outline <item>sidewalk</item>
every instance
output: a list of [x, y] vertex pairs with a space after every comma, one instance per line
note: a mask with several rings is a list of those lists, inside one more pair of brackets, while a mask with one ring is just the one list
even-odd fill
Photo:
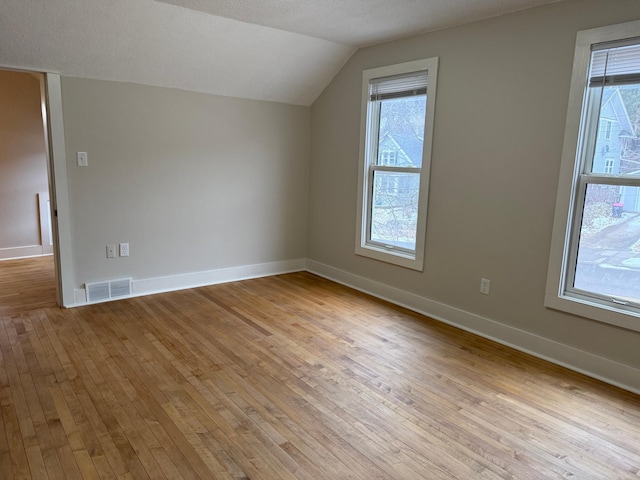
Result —
[[576, 269], [575, 284], [576, 288], [633, 300], [640, 301], [640, 251], [635, 251], [631, 249], [640, 239], [640, 213], [623, 213], [623, 220], [619, 223], [606, 227], [596, 234], [581, 243]]
[[621, 222], [603, 229], [589, 239], [582, 242], [577, 263], [596, 265], [607, 268], [627, 268], [640, 270], [640, 251], [635, 251], [630, 248], [640, 239], [640, 213], [625, 213]]

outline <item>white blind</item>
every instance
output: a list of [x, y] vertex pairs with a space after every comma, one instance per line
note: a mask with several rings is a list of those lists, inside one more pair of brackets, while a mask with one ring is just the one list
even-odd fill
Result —
[[373, 101], [396, 98], [420, 95], [425, 95], [427, 90], [427, 71], [420, 71], [404, 74], [374, 79], [370, 80], [370, 99]]
[[616, 85], [635, 83], [640, 83], [640, 38], [637, 44], [598, 49], [592, 52], [589, 79], [590, 86], [605, 85]]

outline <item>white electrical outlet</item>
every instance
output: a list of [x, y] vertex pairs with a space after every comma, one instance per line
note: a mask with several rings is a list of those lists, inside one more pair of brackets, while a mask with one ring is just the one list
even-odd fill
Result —
[[489, 295], [490, 291], [490, 280], [485, 278], [481, 278], [480, 287], [480, 293], [487, 295]]
[[129, 255], [129, 243], [120, 243], [119, 246], [119, 251], [120, 257], [128, 257]]
[[106, 248], [106, 254], [107, 258], [116, 258], [116, 246], [114, 245], [107, 245]]
[[88, 156], [87, 152], [77, 152], [77, 165], [83, 167], [89, 166], [88, 165]]

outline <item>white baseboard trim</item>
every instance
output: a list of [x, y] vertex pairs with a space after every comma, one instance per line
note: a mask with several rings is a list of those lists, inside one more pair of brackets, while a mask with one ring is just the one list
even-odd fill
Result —
[[152, 294], [185, 289], [230, 282], [275, 275], [305, 270], [306, 259], [291, 260], [234, 267], [161, 277], [133, 280], [133, 296]]
[[409, 292], [308, 259], [306, 265], [306, 270], [317, 275], [347, 286], [472, 333], [567, 368], [640, 395], [640, 369], [623, 364], [525, 331]]
[[24, 258], [48, 255], [52, 255], [52, 247], [46, 248], [41, 245], [35, 245], [31, 246], [27, 246], [3, 248], [0, 248], [0, 260], [7, 260]]
[[[132, 296], [115, 298], [105, 301], [110, 301], [174, 291], [217, 284], [288, 273], [305, 270], [306, 264], [306, 259], [296, 259], [283, 261], [234, 267], [159, 277], [140, 279], [133, 279], [132, 284]], [[75, 296], [76, 304], [68, 306], [70, 308], [86, 304], [86, 296], [83, 289], [76, 289]]]

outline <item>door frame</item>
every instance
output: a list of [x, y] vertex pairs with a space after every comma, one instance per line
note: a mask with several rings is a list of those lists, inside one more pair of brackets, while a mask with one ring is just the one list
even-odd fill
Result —
[[68, 184], [61, 87], [60, 75], [52, 72], [41, 72], [43, 76], [42, 89], [44, 104], [43, 118], [45, 126], [49, 175], [49, 187], [51, 203], [52, 227], [54, 239], [54, 261], [56, 272], [56, 287], [58, 305], [66, 307], [75, 305], [74, 285], [72, 273], [73, 258], [72, 260], [70, 207], [68, 189]]

